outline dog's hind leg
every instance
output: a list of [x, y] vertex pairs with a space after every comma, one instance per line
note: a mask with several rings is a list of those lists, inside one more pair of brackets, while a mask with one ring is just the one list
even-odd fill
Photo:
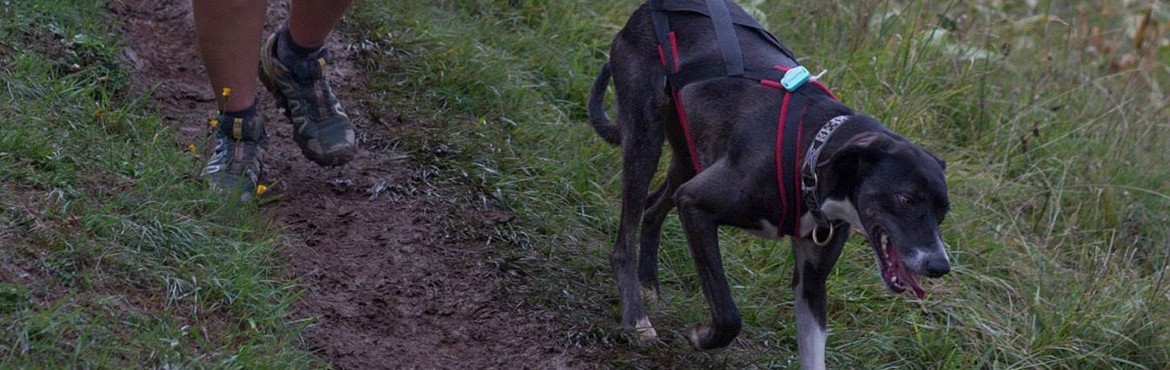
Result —
[[638, 275], [643, 289], [647, 290], [647, 296], [655, 298], [660, 297], [657, 263], [661, 237], [661, 228], [666, 217], [674, 207], [673, 196], [679, 185], [694, 176], [694, 172], [683, 156], [675, 155], [668, 168], [666, 177], [662, 183], [650, 196], [649, 205], [644, 215], [641, 231]]
[[652, 111], [648, 107], [644, 110], [620, 110], [622, 126], [622, 205], [618, 237], [609, 256], [617, 283], [622, 306], [622, 326], [635, 328], [645, 340], [655, 340], [657, 336], [648, 318], [646, 309], [641, 299], [639, 283], [636, 271], [637, 256], [635, 246], [637, 234], [646, 206], [648, 188], [653, 176], [657, 170], [664, 140], [662, 125], [648, 112]]
[[643, 221], [640, 232], [640, 245], [638, 261], [638, 276], [643, 292], [643, 297], [656, 299], [660, 297], [660, 290], [657, 272], [658, 249], [660, 244], [661, 234], [661, 228], [666, 216], [674, 206], [670, 196], [670, 180], [666, 179], [649, 197], [649, 205], [643, 217]]
[[793, 280], [794, 300], [799, 352], [802, 370], [825, 369], [825, 346], [827, 338], [826, 321], [827, 310], [826, 279], [839, 257], [845, 242], [848, 238], [849, 228], [848, 224], [837, 225], [834, 239], [825, 246], [818, 246], [810, 239], [793, 237], [792, 242], [796, 261]]

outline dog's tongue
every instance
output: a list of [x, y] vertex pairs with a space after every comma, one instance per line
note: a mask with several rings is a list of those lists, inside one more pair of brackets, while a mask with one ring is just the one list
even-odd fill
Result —
[[926, 294], [925, 290], [921, 287], [918, 281], [916, 275], [904, 268], [900, 270], [900, 275], [903, 275], [902, 279], [904, 279], [913, 291], [914, 295], [920, 300], [924, 299]]
[[925, 290], [921, 287], [916, 275], [905, 266], [899, 266], [895, 272], [899, 280], [903, 282], [910, 287], [916, 297], [920, 300], [925, 298]]
[[888, 254], [892, 260], [894, 271], [893, 273], [897, 276], [898, 280], [905, 283], [912, 290], [914, 294], [919, 300], [924, 299], [926, 294], [925, 290], [921, 287], [916, 275], [908, 267], [903, 265], [898, 257], [896, 250], [891, 246]]

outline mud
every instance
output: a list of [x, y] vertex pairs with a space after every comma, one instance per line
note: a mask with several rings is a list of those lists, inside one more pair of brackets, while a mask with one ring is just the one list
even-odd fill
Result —
[[[288, 274], [304, 291], [289, 320], [317, 320], [303, 335], [305, 348], [338, 369], [417, 368], [587, 368], [559, 343], [558, 313], [526, 307], [501, 283], [499, 268], [491, 263], [497, 253], [482, 240], [450, 237], [445, 228], [454, 217], [462, 223], [489, 225], [509, 218], [446, 195], [450, 191], [430, 185], [427, 172], [389, 144], [397, 132], [422, 128], [396, 120], [387, 124], [367, 117], [367, 107], [360, 88], [368, 78], [360, 57], [344, 34], [334, 34], [328, 44], [335, 59], [331, 68], [335, 89], [357, 126], [362, 149], [351, 163], [341, 168], [321, 168], [305, 159], [291, 139], [291, 127], [273, 104], [274, 99], [260, 88], [263, 114], [268, 124], [270, 143], [263, 182], [271, 185], [263, 211], [284, 231], [279, 243], [288, 266]], [[132, 95], [154, 94], [150, 100], [168, 122], [180, 130], [180, 149], [202, 137], [206, 121], [215, 111], [213, 97], [196, 49], [189, 0], [112, 0], [109, 7], [119, 20], [125, 47], [122, 58], [132, 72]], [[287, 3], [270, 4], [267, 32], [272, 32], [287, 13]]]

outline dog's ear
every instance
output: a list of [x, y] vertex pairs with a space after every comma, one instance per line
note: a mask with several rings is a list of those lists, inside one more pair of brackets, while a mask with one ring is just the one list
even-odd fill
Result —
[[[858, 165], [867, 160], [877, 158], [889, 151], [894, 143], [895, 139], [883, 132], [877, 131], [872, 132], [866, 132], [856, 135], [843, 145], [829, 158], [818, 164], [818, 167], [833, 166], [849, 166]], [[849, 172], [855, 172], [855, 169]]]
[[855, 136], [836, 150], [827, 160], [823, 160], [818, 164], [818, 168], [822, 173], [839, 174], [844, 176], [832, 176], [826, 181], [848, 181], [859, 178], [875, 163], [890, 151], [894, 149], [895, 139], [883, 132], [865, 132]]
[[944, 172], [945, 172], [947, 165], [945, 161], [928, 150], [924, 149], [922, 151], [926, 153], [929, 157], [933, 158], [939, 165]]

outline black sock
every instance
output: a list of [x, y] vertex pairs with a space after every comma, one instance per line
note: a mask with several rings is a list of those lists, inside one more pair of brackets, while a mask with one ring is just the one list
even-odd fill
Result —
[[[249, 107], [239, 110], [222, 112], [222, 120], [225, 122], [220, 122], [218, 130], [228, 137], [240, 140], [263, 143], [266, 141], [266, 136], [265, 128], [262, 123], [258, 118], [258, 98], [255, 98], [253, 102]], [[236, 137], [234, 121], [239, 118], [242, 124], [239, 128], [241, 137]]]
[[231, 118], [240, 118], [246, 121], [250, 120], [256, 116], [257, 112], [257, 100], [259, 99], [254, 99], [253, 103], [246, 108], [240, 110], [232, 111], [227, 111], [222, 113], [224, 117]]

